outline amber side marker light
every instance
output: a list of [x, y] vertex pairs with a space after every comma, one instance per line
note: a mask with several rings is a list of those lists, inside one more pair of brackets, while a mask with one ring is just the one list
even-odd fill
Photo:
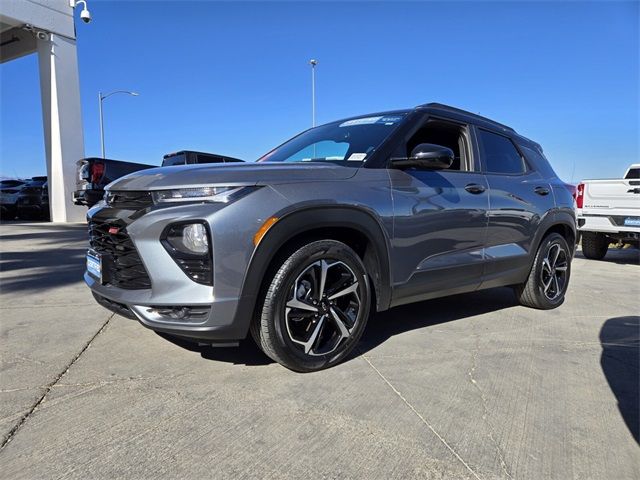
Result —
[[253, 240], [254, 246], [257, 246], [260, 242], [269, 229], [278, 221], [278, 217], [271, 217], [266, 220], [254, 235]]

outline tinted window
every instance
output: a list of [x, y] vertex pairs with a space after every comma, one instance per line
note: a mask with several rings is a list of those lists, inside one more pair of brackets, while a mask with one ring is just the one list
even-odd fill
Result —
[[512, 142], [509, 138], [484, 130], [479, 129], [479, 134], [485, 168], [488, 173], [513, 174], [518, 174], [522, 173], [526, 170], [524, 162], [522, 158]]
[[631, 168], [625, 177], [627, 179], [640, 179], [640, 168]]
[[162, 166], [166, 166], [185, 165], [186, 163], [186, 155], [184, 154], [180, 154], [178, 155], [171, 156], [163, 158]]
[[4, 180], [0, 182], [0, 187], [4, 188], [7, 187], [14, 187], [19, 186], [24, 184], [25, 182], [18, 180]]
[[543, 153], [532, 149], [521, 144], [519, 144], [520, 150], [524, 154], [530, 168], [537, 171], [542, 174], [544, 178], [552, 178], [557, 176], [555, 172], [546, 158]]

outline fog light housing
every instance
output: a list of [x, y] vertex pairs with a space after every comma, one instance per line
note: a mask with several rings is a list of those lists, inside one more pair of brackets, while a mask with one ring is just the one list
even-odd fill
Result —
[[210, 235], [207, 226], [202, 222], [187, 222], [169, 225], [164, 231], [161, 238], [161, 242], [167, 251], [182, 270], [195, 282], [207, 285], [213, 285], [213, 269], [212, 264]]

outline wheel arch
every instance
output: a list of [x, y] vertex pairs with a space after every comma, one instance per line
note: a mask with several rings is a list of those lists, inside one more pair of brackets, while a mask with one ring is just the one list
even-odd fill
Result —
[[538, 229], [534, 244], [534, 247], [531, 252], [534, 257], [541, 243], [545, 237], [552, 233], [557, 233], [564, 237], [572, 251], [572, 255], [575, 251], [576, 245], [576, 232], [577, 232], [574, 214], [561, 210], [550, 216], [546, 220]]
[[264, 280], [281, 260], [305, 243], [320, 239], [331, 239], [341, 241], [351, 247], [361, 258], [372, 281], [376, 310], [381, 311], [389, 308], [391, 297], [391, 278], [389, 254], [389, 240], [382, 225], [375, 215], [365, 209], [354, 206], [312, 206], [285, 213], [269, 228], [253, 253], [244, 276], [241, 297], [236, 314], [236, 321], [246, 325], [247, 330], [252, 320], [260, 297], [264, 292]]

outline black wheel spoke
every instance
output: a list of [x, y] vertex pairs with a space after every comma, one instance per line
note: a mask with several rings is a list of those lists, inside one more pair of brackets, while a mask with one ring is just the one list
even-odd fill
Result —
[[554, 243], [548, 249], [545, 256], [542, 261], [540, 273], [540, 278], [543, 294], [550, 300], [555, 300], [562, 295], [566, 282], [566, 277], [569, 267], [567, 253], [559, 243]]
[[335, 351], [345, 339], [351, 336], [360, 308], [359, 283], [352, 269], [345, 262], [321, 259], [307, 266], [297, 278], [290, 289], [290, 296], [285, 309], [285, 321], [290, 340], [299, 346], [306, 355], [324, 355]]

